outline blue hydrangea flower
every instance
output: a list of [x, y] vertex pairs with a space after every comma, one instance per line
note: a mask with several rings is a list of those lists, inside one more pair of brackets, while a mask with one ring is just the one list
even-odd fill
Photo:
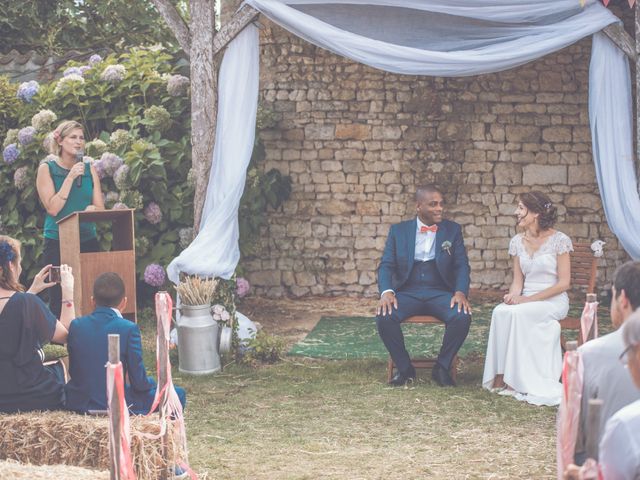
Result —
[[123, 80], [126, 73], [126, 68], [122, 65], [117, 64], [115, 65], [111, 65], [105, 68], [100, 77], [104, 81], [112, 83], [118, 83]]
[[33, 142], [36, 133], [36, 129], [32, 126], [28, 126], [19, 130], [18, 135], [18, 140], [20, 144], [25, 146]]
[[93, 54], [89, 59], [89, 64], [92, 65], [99, 63], [102, 61], [102, 57], [101, 56], [97, 54]]
[[20, 151], [15, 143], [8, 145], [3, 151], [3, 158], [5, 162], [5, 163], [10, 164], [14, 162], [18, 157], [20, 153]]
[[104, 152], [98, 162], [102, 165], [102, 169], [103, 169], [106, 176], [113, 176], [120, 166], [124, 163], [123, 159], [115, 154], [108, 152]]
[[23, 101], [27, 103], [31, 102], [34, 95], [38, 92], [39, 88], [39, 83], [36, 81], [28, 81], [30, 82], [25, 82], [21, 84], [18, 88], [16, 96]]
[[75, 67], [74, 65], [74, 67], [70, 67], [64, 70], [66, 71], [63, 72], [63, 76], [66, 77], [72, 74], [74, 74], [82, 76], [83, 72], [82, 71], [79, 67]]

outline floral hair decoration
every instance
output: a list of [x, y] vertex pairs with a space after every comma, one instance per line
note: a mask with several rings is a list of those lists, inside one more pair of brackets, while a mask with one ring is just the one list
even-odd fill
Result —
[[546, 210], [548, 210], [552, 207], [552, 203], [550, 202], [548, 202], [543, 205]]
[[0, 243], [0, 265], [5, 265], [14, 260], [16, 255], [11, 245], [8, 242], [4, 241]]

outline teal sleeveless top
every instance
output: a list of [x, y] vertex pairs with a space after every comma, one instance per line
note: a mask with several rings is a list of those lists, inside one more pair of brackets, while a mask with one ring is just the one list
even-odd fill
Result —
[[[82, 178], [82, 185], [78, 187], [75, 180], [71, 189], [69, 195], [63, 208], [56, 216], [46, 215], [44, 225], [44, 238], [59, 240], [59, 233], [58, 226], [56, 222], [70, 214], [77, 211], [82, 211], [88, 206], [92, 204], [93, 194], [93, 180], [89, 163], [85, 161], [85, 171]], [[55, 192], [59, 191], [70, 170], [61, 167], [53, 159], [47, 162], [52, 180], [54, 184]], [[96, 224], [92, 222], [80, 222], [80, 241], [82, 242], [96, 237]]]

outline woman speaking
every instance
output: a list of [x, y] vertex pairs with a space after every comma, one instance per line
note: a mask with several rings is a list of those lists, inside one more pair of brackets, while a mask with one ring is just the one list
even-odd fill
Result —
[[[60, 247], [57, 221], [74, 212], [86, 210], [100, 210], [105, 208], [99, 178], [95, 170], [90, 164], [83, 161], [83, 155], [85, 143], [83, 125], [74, 121], [63, 121], [53, 132], [53, 138], [49, 144], [50, 151], [56, 158], [42, 163], [38, 169], [36, 183], [39, 198], [46, 211], [44, 226], [44, 265], [60, 265]], [[96, 235], [96, 224], [91, 222], [82, 222], [80, 226], [80, 252], [94, 252], [100, 250]], [[54, 316], [59, 317], [61, 308], [61, 289], [57, 285], [49, 290], [49, 306]]]

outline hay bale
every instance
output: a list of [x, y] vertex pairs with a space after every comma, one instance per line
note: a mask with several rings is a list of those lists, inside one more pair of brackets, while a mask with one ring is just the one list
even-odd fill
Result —
[[[0, 460], [11, 459], [25, 464], [44, 465], [56, 465], [61, 464], [109, 471], [108, 431], [108, 418], [81, 415], [65, 412], [41, 412], [10, 415], [0, 414], [0, 429], [3, 433], [0, 437]], [[138, 480], [154, 480], [158, 478], [162, 470], [176, 463], [177, 459], [184, 458], [184, 452], [180, 451], [179, 443], [175, 441], [170, 442], [167, 459], [162, 458], [160, 439], [149, 439], [148, 435], [157, 435], [160, 431], [160, 426], [156, 415], [152, 418], [131, 416], [131, 453]]]
[[39, 466], [28, 464], [24, 464], [11, 460], [0, 461], [0, 478], [7, 480], [21, 479], [36, 480], [75, 480], [79, 479], [88, 480], [109, 480], [110, 476], [109, 471], [101, 471], [85, 469], [85, 468], [62, 465], [55, 465]]

